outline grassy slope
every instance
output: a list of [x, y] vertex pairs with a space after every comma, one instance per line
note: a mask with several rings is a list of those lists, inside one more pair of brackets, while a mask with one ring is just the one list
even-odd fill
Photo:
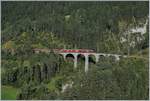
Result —
[[4, 100], [15, 100], [17, 96], [18, 92], [18, 89], [15, 88], [11, 86], [1, 86], [1, 99]]

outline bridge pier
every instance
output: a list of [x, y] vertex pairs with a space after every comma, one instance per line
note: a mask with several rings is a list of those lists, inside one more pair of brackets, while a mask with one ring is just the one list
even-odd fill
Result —
[[95, 53], [96, 63], [99, 61], [99, 55], [96, 55]]
[[72, 54], [74, 57], [74, 67], [76, 70], [77, 66], [77, 59], [78, 53], [74, 53]]
[[85, 53], [84, 55], [85, 57], [85, 72], [87, 73], [88, 72], [89, 62], [89, 56], [87, 55], [90, 55]]

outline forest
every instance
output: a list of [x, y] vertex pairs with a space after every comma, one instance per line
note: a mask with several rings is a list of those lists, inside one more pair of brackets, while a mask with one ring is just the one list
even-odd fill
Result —
[[[1, 4], [1, 99], [4, 100], [148, 100], [149, 98], [149, 1], [111, 1], [107, 2], [101, 1], [88, 1], [90, 2], [78, 1], [75, 2], [71, 1], [41, 1], [2, 1]], [[123, 58], [118, 61], [115, 61], [110, 58], [105, 57], [101, 58], [97, 64], [90, 62], [90, 67], [87, 75], [84, 71], [84, 58], [78, 58], [78, 68], [74, 70], [73, 66], [72, 57], [68, 58], [66, 62], [61, 56], [52, 52], [48, 53], [40, 52], [42, 53], [37, 54], [32, 51], [36, 48], [53, 50], [51, 49], [91, 49], [98, 53], [115, 54], [126, 55], [128, 58]], [[94, 57], [90, 58], [95, 61]]]

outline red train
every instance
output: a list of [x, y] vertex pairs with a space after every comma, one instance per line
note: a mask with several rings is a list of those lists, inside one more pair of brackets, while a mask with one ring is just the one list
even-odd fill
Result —
[[59, 52], [61, 52], [66, 53], [64, 52], [69, 53], [69, 52], [72, 53], [93, 53], [94, 51], [95, 50], [87, 49], [60, 49]]

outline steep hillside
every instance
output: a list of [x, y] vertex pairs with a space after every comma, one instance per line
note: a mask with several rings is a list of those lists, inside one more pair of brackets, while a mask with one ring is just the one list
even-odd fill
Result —
[[[148, 99], [149, 91], [148, 81], [149, 48], [149, 36], [148, 29], [149, 23], [148, 15], [149, 7], [148, 2], [144, 1], [130, 2], [60, 2], [19, 2], [17, 1], [13, 2], [3, 1], [2, 3], [1, 31], [2, 47], [1, 51], [2, 55], [1, 60], [1, 81], [3, 89], [2, 90], [2, 99], [14, 99], [35, 100], [33, 99], [42, 100], [67, 99], [82, 100], [111, 99], [116, 100], [120, 99], [129, 100], [134, 99], [143, 100]], [[100, 58], [99, 62], [95, 64], [95, 58], [91, 57], [90, 58], [93, 62], [89, 61], [90, 68], [87, 74], [84, 71], [84, 58], [78, 57], [78, 68], [74, 70], [73, 65], [72, 58], [68, 58], [65, 62], [62, 56], [52, 53], [41, 53], [37, 54], [32, 50], [37, 48], [50, 50], [55, 49], [92, 49], [100, 53], [113, 53], [129, 56], [126, 58], [120, 59], [120, 61], [115, 61], [109, 58]]]

